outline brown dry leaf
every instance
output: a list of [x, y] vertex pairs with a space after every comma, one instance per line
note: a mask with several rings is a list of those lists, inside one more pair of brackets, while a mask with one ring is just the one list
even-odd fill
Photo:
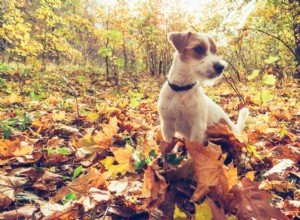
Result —
[[82, 175], [66, 186], [62, 187], [61, 189], [57, 191], [56, 195], [51, 199], [56, 202], [62, 199], [67, 195], [72, 192], [75, 193], [77, 197], [80, 197], [88, 192], [89, 189], [93, 187], [98, 188], [104, 185], [106, 180], [112, 175], [112, 171], [109, 171], [102, 173], [98, 170], [94, 168], [92, 168], [88, 170], [86, 174]]
[[268, 192], [260, 191], [258, 188], [259, 183], [255, 183], [251, 182], [248, 178], [244, 178], [238, 185], [234, 186], [231, 191], [233, 194], [233, 198], [231, 202], [229, 202], [229, 210], [231, 214], [237, 215], [238, 219], [248, 220], [259, 219], [272, 219], [282, 220], [287, 218], [280, 212], [280, 210], [273, 207], [269, 204], [269, 200], [271, 196]]
[[186, 141], [186, 146], [188, 151], [193, 159], [194, 166], [195, 172], [195, 178], [197, 183], [197, 187], [191, 199], [192, 201], [196, 201], [200, 199], [208, 193], [212, 192], [219, 197], [224, 198], [229, 191], [237, 182], [237, 170], [231, 165], [227, 167], [223, 165], [223, 161], [220, 161], [219, 158], [222, 153], [220, 147], [216, 145], [210, 145], [206, 147], [196, 142], [190, 142]]
[[29, 219], [33, 217], [33, 213], [35, 212], [36, 208], [34, 205], [30, 204], [23, 206], [19, 208], [16, 210], [12, 210], [0, 213], [0, 219], [7, 219], [5, 220], [14, 219]]
[[106, 148], [110, 147], [112, 141], [114, 136], [117, 134], [118, 129], [117, 122], [118, 124], [118, 119], [115, 117], [114, 117], [110, 119], [109, 124], [103, 124], [102, 127], [102, 131], [98, 132], [95, 136], [94, 134], [94, 142], [102, 148]]
[[22, 185], [26, 183], [26, 179], [25, 178], [17, 177], [5, 176], [0, 174], [0, 210], [7, 208], [14, 199], [15, 197], [15, 193]]
[[72, 203], [71, 202], [67, 203], [64, 205], [57, 204], [48, 202], [40, 205], [40, 209], [42, 213], [45, 217], [47, 219], [63, 220], [67, 220], [78, 219], [78, 207]]
[[144, 173], [142, 191], [142, 197], [147, 198], [145, 199], [144, 208], [150, 210], [158, 207], [160, 203], [164, 201], [166, 192], [166, 189], [168, 185], [163, 177], [157, 172], [158, 168], [157, 163], [158, 160], [156, 159], [149, 165], [148, 166]]
[[61, 182], [62, 181], [62, 177], [60, 175], [51, 173], [52, 172], [44, 171], [42, 175], [36, 180], [32, 186], [34, 188], [47, 191], [53, 191], [57, 189], [57, 183]]
[[106, 202], [110, 200], [111, 199], [111, 195], [109, 191], [106, 191], [95, 188], [91, 187], [93, 188], [90, 188], [87, 195], [80, 198], [77, 202], [79, 204], [83, 205], [84, 209], [85, 212], [94, 208], [95, 208], [95, 206], [102, 202]]

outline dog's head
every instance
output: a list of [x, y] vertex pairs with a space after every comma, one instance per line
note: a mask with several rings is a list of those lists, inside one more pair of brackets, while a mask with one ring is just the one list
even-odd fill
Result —
[[168, 35], [169, 40], [175, 48], [177, 52], [175, 56], [178, 56], [180, 61], [180, 65], [187, 65], [192, 68], [193, 73], [195, 73], [200, 80], [212, 79], [220, 76], [224, 69], [226, 64], [226, 62], [220, 58], [217, 54], [217, 49], [215, 41], [209, 36], [205, 34], [194, 33], [190, 32], [173, 32]]

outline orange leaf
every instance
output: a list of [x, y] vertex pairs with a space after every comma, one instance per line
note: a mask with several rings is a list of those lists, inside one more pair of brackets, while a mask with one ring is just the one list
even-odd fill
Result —
[[195, 172], [195, 178], [197, 183], [197, 187], [191, 199], [191, 200], [196, 201], [200, 199], [204, 196], [209, 192], [212, 192], [222, 198], [224, 198], [229, 191], [237, 182], [237, 170], [231, 165], [227, 167], [223, 165], [223, 161], [220, 161], [219, 158], [222, 153], [220, 147], [216, 145], [210, 145], [206, 147], [196, 142], [190, 142], [186, 141], [186, 146], [188, 151], [193, 159], [194, 166]]
[[168, 185], [165, 180], [157, 171], [157, 160], [154, 160], [150, 166], [149, 164], [147, 168], [145, 171], [143, 181], [142, 192], [142, 196], [146, 198], [144, 208], [148, 209], [157, 208], [160, 203], [165, 200], [166, 189]]
[[110, 147], [113, 138], [117, 133], [118, 129], [117, 122], [118, 124], [118, 119], [115, 117], [114, 117], [110, 119], [109, 124], [103, 124], [102, 127], [102, 131], [98, 133], [94, 136], [94, 140], [98, 146], [99, 145], [102, 148], [106, 148]]

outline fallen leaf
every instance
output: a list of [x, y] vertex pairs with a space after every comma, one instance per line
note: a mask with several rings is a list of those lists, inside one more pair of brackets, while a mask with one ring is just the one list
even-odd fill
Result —
[[109, 171], [102, 173], [98, 170], [94, 168], [92, 168], [87, 171], [87, 173], [80, 176], [76, 179], [71, 182], [66, 186], [62, 187], [61, 189], [57, 191], [56, 195], [51, 199], [56, 202], [60, 200], [70, 193], [72, 192], [76, 194], [77, 197], [80, 197], [84, 195], [88, 192], [90, 188], [95, 187], [93, 188], [98, 188], [104, 185], [106, 180], [112, 175], [112, 171]]
[[204, 197], [207, 193], [212, 192], [220, 198], [225, 199], [226, 195], [232, 187], [234, 185], [237, 183], [237, 170], [231, 165], [227, 167], [223, 165], [223, 161], [218, 159], [222, 154], [220, 146], [214, 145], [210, 145], [206, 147], [196, 142], [192, 142], [186, 141], [186, 145], [187, 149], [191, 156], [193, 160], [195, 172], [195, 179], [197, 183], [197, 187], [191, 199], [192, 201], [196, 201]]
[[61, 121], [65, 119], [66, 113], [65, 111], [53, 111], [52, 114], [53, 119], [55, 119], [57, 121]]
[[22, 185], [26, 183], [26, 179], [24, 178], [19, 177], [5, 176], [0, 174], [0, 210], [2, 210], [8, 207], [13, 200], [14, 202], [16, 192]]
[[40, 205], [40, 210], [47, 220], [48, 219], [66, 220], [71, 219], [78, 219], [78, 206], [70, 202], [63, 205], [48, 202]]
[[181, 212], [181, 211], [177, 206], [176, 204], [175, 207], [173, 218], [175, 220], [184, 220], [188, 219], [187, 215], [183, 212]]
[[146, 198], [145, 202], [143, 207], [148, 210], [154, 209], [158, 207], [161, 202], [165, 200], [166, 189], [168, 185], [165, 180], [157, 171], [157, 161], [159, 160], [155, 159], [151, 164], [150, 163], [144, 173], [142, 191], [142, 197]]
[[22, 103], [21, 98], [21, 97], [14, 93], [10, 95], [5, 98], [4, 101], [5, 104], [13, 104]]
[[0, 213], [0, 219], [4, 219], [8, 220], [17, 219], [34, 219], [33, 216], [33, 215], [37, 208], [33, 205], [32, 204], [28, 204], [28, 205], [23, 206], [16, 209], [17, 210], [12, 210]]
[[118, 119], [115, 117], [114, 117], [110, 119], [109, 124], [102, 124], [102, 131], [101, 131], [94, 135], [94, 140], [99, 147], [103, 148], [107, 148], [111, 145], [113, 137], [117, 134], [118, 126], [117, 127]]
[[273, 207], [269, 204], [269, 200], [271, 196], [268, 192], [260, 191], [258, 187], [259, 183], [255, 183], [251, 182], [248, 178], [244, 178], [240, 183], [232, 188], [231, 193], [233, 193], [233, 198], [231, 202], [229, 202], [229, 212], [237, 215], [238, 219], [248, 220], [259, 219], [274, 219], [281, 220], [286, 218], [280, 211], [280, 210]]
[[114, 147], [110, 148], [114, 155], [114, 157], [106, 157], [104, 160], [100, 161], [104, 166], [106, 170], [114, 171], [112, 176], [117, 177], [119, 173], [120, 174], [123, 175], [127, 172], [134, 172], [135, 170], [133, 156], [132, 151], [133, 153], [133, 148], [128, 144], [127, 143], [125, 148], [120, 148]]
[[289, 182], [281, 182], [283, 181], [274, 180], [268, 181], [270, 180], [265, 180], [260, 183], [259, 188], [261, 190], [274, 190], [274, 188], [277, 192], [281, 192], [282, 193], [291, 188], [295, 185]]
[[268, 177], [270, 178], [278, 175], [282, 176], [285, 171], [289, 168], [293, 167], [295, 163], [295, 162], [289, 159], [282, 159], [279, 163], [274, 166], [262, 176], [269, 178]]
[[211, 220], [213, 219], [213, 215], [210, 207], [207, 200], [204, 201], [204, 202], [199, 205], [197, 204], [195, 204], [196, 211], [195, 216], [195, 220], [206, 220], [211, 219]]
[[95, 208], [95, 206], [102, 202], [106, 202], [110, 200], [111, 198], [110, 192], [108, 191], [106, 191], [91, 187], [88, 191], [88, 193], [87, 195], [82, 197], [76, 203], [83, 205], [84, 209], [85, 212]]

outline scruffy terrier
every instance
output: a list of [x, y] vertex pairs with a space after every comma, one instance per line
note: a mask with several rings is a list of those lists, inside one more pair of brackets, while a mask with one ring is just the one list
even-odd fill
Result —
[[213, 79], [221, 75], [227, 63], [217, 55], [217, 48], [213, 39], [209, 36], [205, 34], [186, 32], [175, 32], [168, 35], [169, 40], [177, 51], [174, 54], [173, 62], [168, 75], [168, 81], [163, 85], [159, 96], [158, 107], [162, 129], [163, 139], [167, 142], [171, 142], [173, 137], [182, 137], [191, 141], [196, 141], [202, 144], [206, 144], [207, 140], [206, 131], [208, 126], [218, 123], [227, 123], [230, 127], [233, 133], [240, 134], [242, 131], [249, 114], [248, 108], [243, 108], [239, 113], [237, 124], [234, 124], [223, 110], [205, 94], [202, 87], [206, 81]]

